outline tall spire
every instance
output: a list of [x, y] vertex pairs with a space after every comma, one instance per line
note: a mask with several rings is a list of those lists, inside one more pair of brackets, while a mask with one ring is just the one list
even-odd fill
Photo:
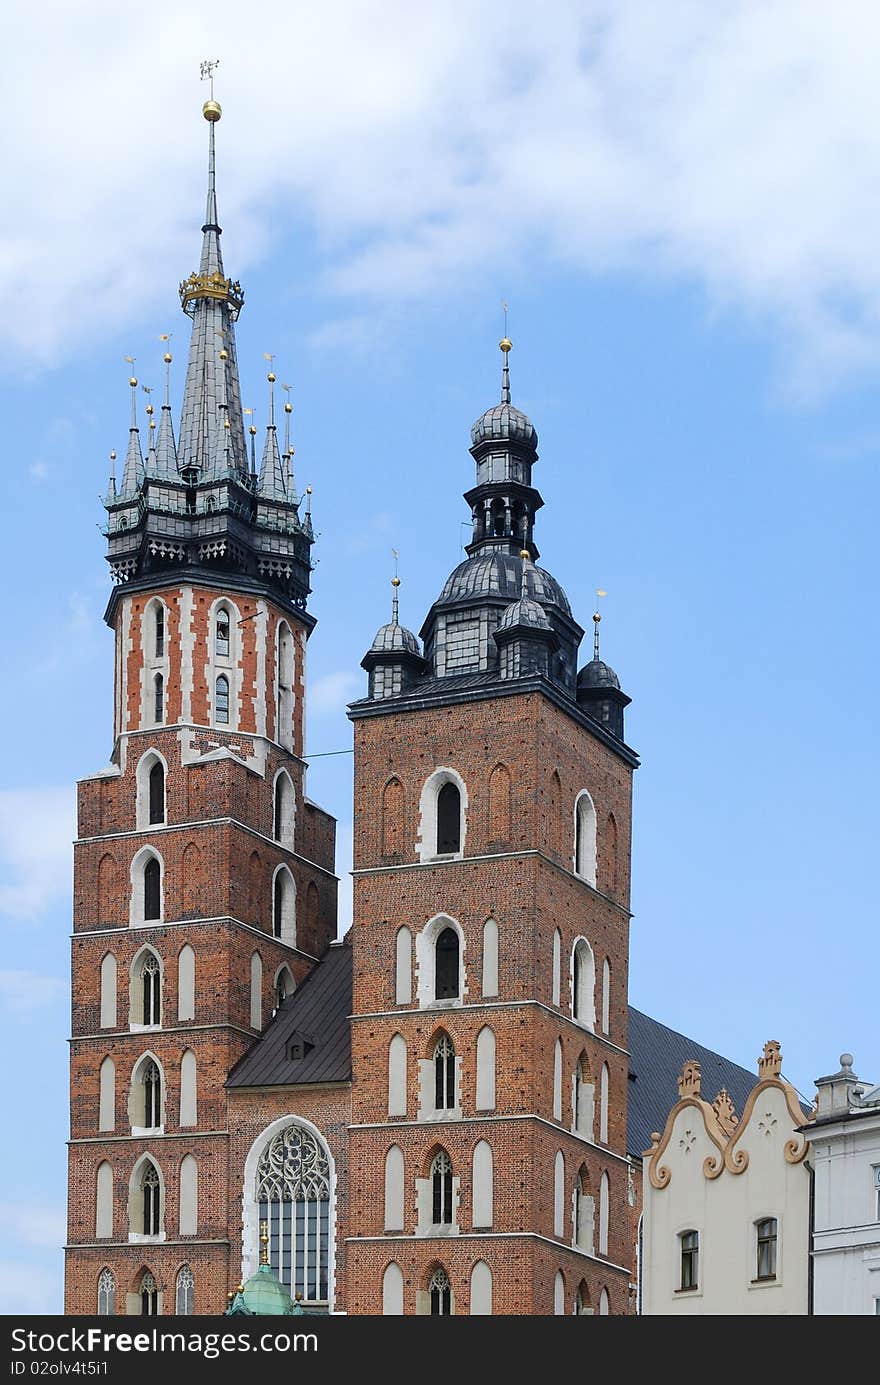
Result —
[[131, 391], [131, 420], [128, 445], [124, 465], [121, 491], [118, 498], [132, 499], [137, 493], [144, 475], [144, 465], [137, 420], [136, 392], [138, 383], [137, 379], [133, 374], [128, 381]]
[[511, 404], [511, 399], [509, 369], [509, 353], [512, 348], [512, 343], [508, 335], [508, 305], [506, 300], [503, 304], [504, 314], [504, 334], [499, 346], [503, 354], [504, 359], [502, 375], [502, 381], [501, 400], [502, 404]]
[[[213, 96], [203, 105], [203, 115], [209, 126], [208, 183], [200, 265], [180, 286], [181, 304], [193, 323], [180, 426], [178, 465], [180, 472], [194, 473], [203, 479], [214, 473], [218, 454], [229, 455], [231, 469], [246, 476], [247, 457], [233, 325], [244, 303], [240, 284], [225, 277], [219, 239], [221, 232], [217, 207], [215, 128], [223, 112]], [[214, 64], [203, 64], [203, 76], [212, 77]]]

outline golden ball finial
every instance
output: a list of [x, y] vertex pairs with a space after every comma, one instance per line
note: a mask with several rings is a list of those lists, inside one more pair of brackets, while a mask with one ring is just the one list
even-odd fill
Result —
[[267, 376], [268, 382], [274, 384], [276, 380], [276, 376], [274, 372], [270, 371]]
[[109, 453], [109, 458], [111, 462], [116, 460], [116, 455], [117, 455], [115, 450], [111, 450], [110, 455]]
[[400, 586], [402, 580], [396, 576], [391, 579], [392, 586], [396, 588]]
[[521, 559], [526, 560], [530, 558], [530, 554], [529, 550], [521, 549], [520, 554]]
[[172, 355], [168, 352], [166, 352], [163, 357], [164, 364], [170, 364], [172, 361]]
[[252, 424], [249, 428], [249, 433], [251, 436], [255, 436], [257, 432], [256, 426]]
[[228, 358], [228, 353], [225, 348], [220, 350], [219, 355], [219, 359], [225, 362]]
[[512, 348], [512, 341], [506, 336], [499, 341], [499, 346], [502, 352], [506, 355]]
[[306, 494], [311, 495], [312, 493], [312, 488], [309, 484], [306, 488]]
[[146, 412], [148, 416], [152, 416], [154, 409], [151, 403], [148, 403], [146, 407]]
[[601, 621], [601, 616], [598, 611], [593, 614], [592, 620], [597, 624]]
[[137, 377], [131, 376], [129, 380], [129, 384], [131, 388], [136, 388], [138, 382]]
[[292, 413], [292, 406], [288, 400], [284, 406], [284, 411], [289, 414]]
[[221, 105], [213, 99], [209, 99], [203, 105], [203, 117], [210, 123], [214, 123], [220, 120], [222, 113]]
[[225, 417], [224, 422], [224, 428], [226, 429], [230, 429], [231, 425], [229, 419]]

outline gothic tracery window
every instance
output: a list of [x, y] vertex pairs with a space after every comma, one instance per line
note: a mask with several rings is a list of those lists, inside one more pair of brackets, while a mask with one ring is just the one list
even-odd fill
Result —
[[144, 1089], [143, 1100], [144, 1128], [149, 1129], [158, 1128], [161, 1124], [161, 1076], [156, 1062], [151, 1060], [144, 1064], [140, 1079]]
[[160, 1182], [158, 1172], [153, 1164], [148, 1160], [145, 1165], [141, 1181], [143, 1211], [142, 1226], [143, 1234], [149, 1236], [159, 1235], [160, 1229]]
[[435, 1109], [438, 1111], [454, 1109], [456, 1104], [455, 1085], [455, 1049], [447, 1034], [442, 1034], [434, 1049], [435, 1099]]
[[115, 1314], [115, 1304], [116, 1284], [114, 1274], [109, 1268], [105, 1268], [101, 1273], [98, 1280], [98, 1306], [97, 1310], [99, 1316], [111, 1316]]
[[194, 1278], [192, 1270], [189, 1265], [183, 1265], [178, 1274], [176, 1284], [176, 1315], [192, 1315], [194, 1310]]
[[437, 1267], [432, 1275], [428, 1286], [430, 1301], [430, 1316], [446, 1316], [451, 1315], [451, 1286], [448, 1276], [442, 1267]]
[[330, 1173], [328, 1155], [319, 1140], [302, 1126], [292, 1124], [279, 1131], [271, 1140], [258, 1161], [256, 1193], [260, 1221], [269, 1222], [269, 1263], [293, 1297], [299, 1295], [304, 1302], [327, 1302], [329, 1294]]
[[143, 1275], [140, 1285], [141, 1315], [146, 1316], [156, 1315], [158, 1311], [158, 1291], [154, 1276], [148, 1271]]
[[219, 724], [229, 724], [229, 680], [225, 675], [221, 675], [216, 679], [215, 690], [215, 721]]
[[447, 1153], [441, 1150], [435, 1157], [431, 1166], [432, 1222], [434, 1226], [451, 1225], [453, 1218], [453, 1184], [452, 1165]]
[[161, 1022], [161, 1008], [160, 1004], [161, 992], [161, 973], [158, 959], [153, 952], [147, 952], [143, 956], [140, 968], [141, 972], [142, 1006], [142, 1024], [149, 1026], [158, 1026]]

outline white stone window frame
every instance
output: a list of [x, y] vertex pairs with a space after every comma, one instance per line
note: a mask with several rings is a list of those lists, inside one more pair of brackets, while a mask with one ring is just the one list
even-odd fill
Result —
[[[209, 724], [217, 729], [234, 733], [238, 731], [240, 722], [241, 678], [241, 612], [233, 600], [226, 595], [213, 601], [208, 612], [208, 662], [206, 668]], [[216, 718], [216, 681], [221, 674], [227, 677], [229, 685], [229, 718], [227, 722], [218, 722]], [[216, 651], [216, 627], [217, 615], [222, 609], [229, 615], [229, 655], [218, 655]]]
[[[165, 863], [161, 854], [154, 846], [144, 846], [138, 850], [132, 860], [130, 870], [130, 908], [129, 927], [144, 927], [161, 926], [165, 921]], [[160, 872], [159, 887], [159, 918], [149, 919], [144, 918], [145, 908], [145, 894], [144, 873], [147, 862], [151, 858], [158, 859]]]
[[[274, 691], [275, 713], [275, 742], [287, 750], [293, 752], [293, 732], [296, 703], [296, 666], [297, 644], [293, 628], [286, 619], [280, 618], [276, 624], [275, 635], [275, 664]], [[284, 679], [285, 670], [282, 669], [283, 637], [284, 630], [288, 634], [290, 642], [290, 680], [289, 685]]]
[[[461, 1234], [459, 1219], [461, 1195], [461, 1177], [455, 1174], [455, 1165], [446, 1147], [435, 1148], [425, 1177], [415, 1179], [417, 1221], [415, 1233], [416, 1238], [443, 1238], [456, 1237]], [[449, 1161], [451, 1177], [451, 1222], [433, 1223], [433, 1187], [434, 1167], [437, 1161], [444, 1154]]]
[[[596, 889], [597, 875], [597, 816], [594, 801], [588, 790], [582, 788], [575, 800], [573, 818], [573, 846], [572, 865], [574, 874]], [[581, 852], [578, 851], [579, 835], [581, 839]], [[579, 834], [579, 821], [582, 829]]]
[[[419, 1008], [440, 1010], [461, 1008], [465, 1001], [467, 993], [467, 980], [465, 960], [465, 934], [457, 920], [445, 913], [440, 913], [431, 918], [415, 936], [416, 964], [416, 997]], [[443, 999], [435, 999], [436, 977], [436, 945], [438, 937], [446, 927], [451, 927], [457, 933], [459, 942], [459, 996]]]
[[[594, 949], [585, 935], [578, 935], [574, 940], [570, 953], [569, 964], [569, 1007], [572, 1021], [586, 1031], [592, 1033], [596, 1033], [596, 962]], [[575, 969], [575, 955], [582, 944], [585, 948], [590, 958], [592, 977], [592, 984], [588, 989], [587, 996], [589, 1021], [582, 1015], [576, 1015]]]
[[[168, 819], [167, 805], [168, 765], [164, 756], [156, 748], [150, 748], [140, 757], [136, 769], [136, 826], [139, 831], [151, 831], [167, 825]], [[149, 819], [150, 807], [150, 773], [157, 762], [163, 766], [163, 817], [160, 823], [151, 823]]]
[[[165, 980], [163, 959], [156, 949], [146, 942], [134, 954], [129, 967], [129, 1020], [128, 1029], [130, 1033], [142, 1033], [157, 1032], [163, 1028], [165, 1004]], [[142, 1009], [142, 995], [143, 979], [140, 971], [142, 959], [148, 955], [153, 956], [157, 961], [159, 969], [159, 1024], [148, 1024], [133, 1021], [131, 1015], [136, 1008]], [[137, 986], [138, 1006], [135, 1006], [135, 990]]]
[[[468, 800], [467, 788], [460, 774], [450, 766], [439, 766], [429, 775], [422, 788], [419, 805], [419, 831], [416, 843], [416, 856], [421, 863], [457, 860], [464, 858], [466, 842]], [[440, 791], [446, 783], [452, 783], [458, 788], [460, 800], [460, 819], [459, 850], [454, 853], [437, 853], [438, 799]]]
[[[170, 670], [169, 633], [169, 606], [158, 594], [148, 601], [142, 613], [141, 626], [141, 729], [168, 725], [168, 709], [167, 702]], [[157, 608], [162, 608], [164, 619], [163, 656], [157, 656], [155, 652], [155, 624], [154, 613]], [[157, 674], [161, 674], [163, 679], [163, 716], [158, 722], [155, 717], [155, 679]]]
[[261, 1156], [275, 1135], [290, 1125], [296, 1125], [307, 1131], [319, 1142], [327, 1159], [329, 1174], [328, 1265], [328, 1312], [333, 1315], [335, 1302], [337, 1214], [337, 1184], [336, 1165], [329, 1143], [318, 1128], [304, 1117], [291, 1112], [278, 1118], [263, 1129], [251, 1146], [245, 1161], [242, 1202], [242, 1255], [241, 1282], [245, 1281], [258, 1271], [261, 1258], [259, 1204], [256, 1197], [257, 1173]]
[[[127, 1213], [128, 1230], [127, 1239], [130, 1244], [157, 1244], [166, 1241], [166, 1190], [163, 1172], [159, 1161], [149, 1150], [145, 1150], [135, 1162], [129, 1180], [129, 1193]], [[142, 1201], [141, 1180], [143, 1176], [143, 1166], [149, 1162], [156, 1170], [159, 1182], [159, 1232], [153, 1235], [131, 1230], [132, 1216], [136, 1206], [140, 1212], [142, 1221]]]
[[[421, 1122], [445, 1122], [462, 1120], [462, 1057], [448, 1031], [441, 1027], [433, 1032], [430, 1039], [428, 1056], [418, 1060], [418, 1099], [417, 1120]], [[454, 1080], [455, 1086], [455, 1106], [439, 1108], [435, 1107], [436, 1087], [436, 1049], [445, 1038], [453, 1049]]]
[[[273, 820], [272, 825], [272, 838], [281, 846], [291, 851], [295, 850], [296, 804], [296, 796], [293, 781], [286, 768], [280, 767], [276, 772], [273, 780], [272, 801]], [[286, 781], [290, 798], [286, 800], [289, 806], [289, 821], [285, 822], [284, 814], [282, 814], [282, 830], [279, 836], [275, 837], [276, 817], [276, 807], [279, 784]]]
[[[672, 1282], [675, 1286], [674, 1293], [692, 1297], [702, 1297], [704, 1278], [704, 1232], [702, 1223], [693, 1219], [682, 1221], [673, 1227], [672, 1250], [675, 1257], [673, 1268]], [[697, 1232], [697, 1286], [693, 1288], [683, 1288], [681, 1283], [682, 1275], [682, 1237], [689, 1232]]]
[[[153, 1051], [147, 1050], [136, 1060], [131, 1073], [127, 1109], [127, 1116], [131, 1137], [152, 1137], [165, 1134], [167, 1091], [167, 1080], [161, 1060]], [[159, 1073], [159, 1106], [160, 1122], [158, 1126], [136, 1126], [133, 1120], [134, 1108], [139, 1098], [136, 1089], [142, 1080], [142, 1070], [150, 1062], [155, 1063]]]
[[[292, 948], [296, 949], [297, 921], [297, 891], [295, 878], [286, 863], [281, 862], [273, 872], [271, 886], [272, 918], [272, 935], [275, 940]], [[289, 884], [285, 894], [285, 902], [282, 907], [282, 914], [280, 931], [276, 933], [275, 922], [276, 883], [280, 875], [286, 878]]]

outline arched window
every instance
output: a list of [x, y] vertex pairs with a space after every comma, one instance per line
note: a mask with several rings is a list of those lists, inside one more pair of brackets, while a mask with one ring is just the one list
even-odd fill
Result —
[[447, 781], [442, 784], [437, 795], [437, 837], [436, 854], [441, 855], [458, 853], [461, 849], [461, 795], [458, 787], [453, 781]]
[[589, 1188], [589, 1179], [586, 1166], [582, 1166], [577, 1178], [575, 1190], [575, 1245], [593, 1255], [594, 1248], [594, 1200]]
[[610, 1315], [610, 1303], [607, 1289], [603, 1287], [600, 1293], [599, 1306], [599, 1316]]
[[194, 1278], [190, 1265], [183, 1265], [178, 1273], [176, 1284], [176, 1315], [192, 1315], [194, 1311]]
[[439, 1111], [455, 1109], [456, 1103], [456, 1068], [454, 1047], [448, 1035], [443, 1033], [435, 1044], [433, 1057], [435, 1085], [435, 1109]]
[[289, 626], [285, 621], [280, 621], [277, 630], [276, 679], [276, 709], [277, 725], [276, 740], [289, 751], [293, 745], [294, 675], [295, 651], [293, 636]]
[[294, 977], [286, 965], [279, 970], [275, 984], [275, 991], [276, 1009], [280, 1008], [286, 998], [294, 994], [296, 987]]
[[157, 956], [151, 949], [145, 949], [138, 958], [132, 972], [132, 1024], [139, 1026], [156, 1027], [161, 1026], [161, 966]]
[[98, 1281], [98, 1291], [97, 1312], [99, 1316], [115, 1316], [116, 1281], [113, 1272], [108, 1268], [104, 1268], [99, 1276]]
[[142, 1235], [155, 1236], [160, 1234], [161, 1217], [160, 1204], [160, 1181], [158, 1172], [154, 1164], [148, 1159], [144, 1164], [140, 1182], [142, 1208], [141, 1227]]
[[554, 1236], [561, 1238], [565, 1236], [565, 1165], [564, 1156], [561, 1150], [556, 1152], [554, 1167]]
[[594, 1108], [594, 1088], [585, 1055], [581, 1056], [576, 1069], [574, 1096], [575, 1100], [574, 1127], [576, 1133], [590, 1140], [593, 1140]]
[[575, 1300], [575, 1306], [574, 1311], [575, 1315], [592, 1315], [592, 1308], [590, 1305], [590, 1300], [589, 1289], [585, 1281], [582, 1280], [578, 1288]]
[[600, 1179], [599, 1196], [599, 1255], [608, 1256], [609, 1232], [609, 1180], [607, 1172], [603, 1172]]
[[193, 1127], [197, 1125], [197, 1069], [196, 1054], [190, 1049], [186, 1049], [182, 1056], [180, 1074], [180, 1118], [179, 1123], [181, 1127]]
[[554, 932], [552, 942], [552, 1003], [558, 1007], [561, 1002], [561, 935], [558, 927]]
[[164, 607], [161, 603], [157, 602], [154, 607], [154, 654], [156, 658], [163, 658], [165, 651], [165, 612]]
[[435, 947], [435, 999], [457, 999], [460, 994], [459, 939], [458, 934], [454, 928], [447, 926], [441, 930], [437, 937]]
[[259, 953], [254, 952], [251, 957], [250, 1015], [250, 1023], [251, 1027], [258, 1030], [262, 1028], [262, 961]]
[[198, 1166], [196, 1160], [190, 1153], [181, 1160], [179, 1179], [179, 1232], [180, 1236], [196, 1235], [198, 1230]]
[[145, 1129], [157, 1129], [162, 1123], [161, 1109], [162, 1105], [162, 1086], [161, 1075], [158, 1065], [151, 1059], [141, 1065], [138, 1078], [142, 1091], [138, 1099], [141, 1109], [142, 1120], [133, 1122]]
[[403, 1274], [399, 1265], [395, 1262], [390, 1262], [386, 1268], [383, 1277], [383, 1316], [396, 1316], [403, 1315]]
[[330, 1164], [325, 1148], [312, 1132], [292, 1122], [276, 1133], [266, 1146], [257, 1165], [256, 1190], [260, 1222], [268, 1221], [269, 1241], [269, 1263], [292, 1297], [300, 1296], [305, 1303], [327, 1303], [329, 1294], [330, 1203]]
[[153, 764], [149, 774], [149, 824], [156, 824], [165, 823], [165, 778], [164, 767], [161, 761], [157, 759]]
[[430, 1307], [430, 1316], [447, 1316], [452, 1314], [451, 1286], [447, 1273], [443, 1268], [438, 1266], [434, 1271], [429, 1281], [428, 1288]]
[[595, 967], [593, 951], [586, 939], [580, 938], [575, 944], [572, 960], [572, 1017], [591, 1031], [595, 1026]]
[[230, 655], [230, 613], [225, 607], [221, 607], [216, 610], [215, 621], [215, 655], [227, 659]]
[[214, 703], [215, 723], [220, 724], [229, 724], [229, 679], [224, 673], [216, 677], [215, 688], [215, 699]]
[[154, 677], [154, 703], [153, 707], [154, 717], [154, 723], [161, 724], [164, 719], [164, 678], [162, 673], [156, 673]]
[[115, 1127], [115, 1065], [112, 1057], [108, 1056], [102, 1061], [99, 1072], [99, 1131], [113, 1131]]
[[289, 869], [282, 865], [276, 871], [273, 888], [273, 935], [292, 947], [296, 947], [296, 925], [295, 884]]
[[554, 1315], [564, 1315], [565, 1311], [565, 1284], [564, 1277], [561, 1270], [556, 1273], [554, 1281]]
[[509, 771], [504, 764], [498, 764], [493, 770], [489, 779], [489, 842], [502, 843], [507, 841], [510, 835], [510, 795], [511, 783]]
[[593, 802], [588, 792], [582, 791], [577, 800], [575, 810], [575, 870], [578, 875], [592, 885], [596, 885], [596, 816]]
[[561, 1039], [557, 1038], [554, 1049], [553, 1089], [552, 1093], [553, 1107], [553, 1118], [558, 1121], [562, 1121], [562, 1084], [563, 1048]]
[[492, 1276], [491, 1271], [487, 1263], [481, 1260], [474, 1265], [471, 1272], [470, 1289], [470, 1315], [492, 1315]]
[[606, 1034], [610, 1033], [610, 1006], [611, 984], [611, 968], [609, 959], [606, 957], [603, 962], [602, 979], [602, 1031]]
[[613, 813], [609, 813], [606, 824], [605, 863], [605, 883], [608, 894], [615, 895], [618, 888], [618, 832], [616, 820]]
[[406, 1042], [400, 1033], [393, 1035], [389, 1045], [388, 1072], [388, 1116], [405, 1116], [407, 1111], [407, 1053]]
[[155, 855], [149, 855], [146, 859], [143, 866], [143, 918], [145, 922], [161, 919], [161, 872], [159, 860]]
[[476, 1110], [481, 1111], [494, 1110], [496, 1102], [496, 1045], [495, 1034], [491, 1027], [486, 1026], [478, 1032], [476, 1047]]
[[96, 1175], [96, 1210], [95, 1223], [96, 1239], [113, 1237], [113, 1175], [112, 1168], [108, 1161], [104, 1161], [99, 1165]]
[[384, 1173], [384, 1224], [386, 1232], [404, 1231], [404, 1156], [398, 1145], [393, 1145], [386, 1151]]
[[472, 1219], [474, 1228], [487, 1229], [492, 1227], [494, 1214], [494, 1174], [492, 1149], [486, 1140], [480, 1140], [475, 1147], [472, 1159]]
[[483, 934], [482, 981], [481, 991], [484, 998], [490, 998], [498, 995], [498, 926], [494, 919], [490, 918], [484, 923]]
[[195, 955], [192, 947], [188, 943], [181, 949], [178, 959], [178, 1021], [190, 1020], [194, 1019], [195, 973]]
[[150, 1316], [158, 1314], [158, 1291], [154, 1276], [148, 1271], [142, 1277], [139, 1288], [140, 1304], [140, 1316]]
[[607, 1064], [603, 1064], [600, 1073], [600, 1122], [599, 1137], [600, 1143], [607, 1144], [608, 1140], [609, 1081], [609, 1070]]
[[294, 839], [294, 826], [295, 804], [293, 786], [287, 771], [280, 770], [275, 781], [273, 825], [274, 839], [292, 848]]
[[404, 791], [402, 783], [396, 776], [386, 783], [383, 791], [381, 816], [382, 830], [382, 854], [386, 856], [398, 856], [402, 854], [403, 848], [404, 814]]
[[395, 1004], [410, 1004], [412, 997], [412, 936], [410, 930], [405, 926], [401, 926], [397, 931], [395, 941]]
[[437, 1153], [432, 1162], [430, 1173], [432, 1204], [432, 1224], [436, 1227], [453, 1224], [453, 1182], [452, 1165], [447, 1153], [442, 1150]]
[[102, 959], [100, 971], [100, 1028], [115, 1028], [117, 1021], [117, 962], [114, 954], [108, 953]]

